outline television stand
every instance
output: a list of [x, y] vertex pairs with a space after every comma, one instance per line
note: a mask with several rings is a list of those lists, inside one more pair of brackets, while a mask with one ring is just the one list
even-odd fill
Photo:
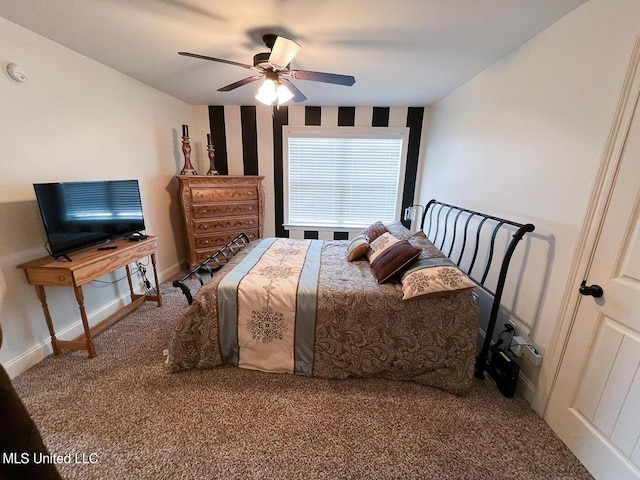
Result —
[[[156, 264], [157, 237], [149, 237], [138, 242], [130, 242], [125, 239], [119, 239], [112, 242], [116, 249], [100, 250], [94, 246], [68, 254], [67, 261], [62, 261], [48, 256], [17, 266], [24, 270], [29, 284], [34, 285], [42, 306], [45, 319], [51, 338], [54, 354], [59, 356], [61, 349], [78, 350], [87, 350], [89, 359], [95, 357], [96, 353], [93, 338], [101, 332], [125, 316], [146, 301], [156, 301], [158, 306], [162, 306]], [[130, 292], [131, 302], [94, 326], [90, 328], [84, 304], [83, 285], [125, 266]], [[73, 288], [80, 312], [84, 330], [84, 334], [72, 340], [57, 340], [46, 298], [44, 286], [64, 286]], [[129, 264], [150, 255], [156, 287], [156, 295], [134, 294]]]

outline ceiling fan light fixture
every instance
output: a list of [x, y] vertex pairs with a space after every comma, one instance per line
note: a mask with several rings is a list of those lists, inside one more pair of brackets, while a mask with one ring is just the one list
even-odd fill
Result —
[[294, 95], [287, 86], [270, 79], [266, 79], [254, 97], [259, 101], [267, 105], [272, 105], [276, 102], [281, 105], [292, 99]]
[[260, 88], [255, 96], [257, 100], [267, 105], [272, 105], [273, 102], [278, 98], [278, 94], [276, 89], [276, 85], [274, 81], [269, 79], [266, 79]]
[[278, 104], [281, 105], [292, 99], [294, 95], [289, 89], [286, 85], [280, 84], [277, 88], [277, 92]]

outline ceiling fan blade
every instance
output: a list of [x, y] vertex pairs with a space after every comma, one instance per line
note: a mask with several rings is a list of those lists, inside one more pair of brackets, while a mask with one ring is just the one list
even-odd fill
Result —
[[296, 79], [314, 81], [341, 85], [346, 86], [350, 86], [355, 83], [355, 79], [353, 76], [320, 72], [301, 70], [291, 70], [286, 75]]
[[226, 92], [230, 91], [247, 84], [263, 78], [263, 75], [258, 75], [254, 76], [248, 77], [233, 83], [225, 86], [218, 89], [218, 91], [222, 92]]
[[294, 95], [293, 99], [292, 97], [293, 102], [298, 103], [305, 101], [307, 98], [294, 84], [285, 78], [280, 78], [280, 82], [288, 87], [289, 89]]
[[186, 52], [178, 52], [179, 55], [202, 59], [222, 63], [233, 65], [249, 69], [261, 71], [261, 70], [251, 65], [241, 63], [228, 60], [211, 57], [192, 53]]
[[268, 61], [273, 65], [284, 69], [291, 61], [301, 48], [301, 46], [292, 40], [282, 37], [277, 37], [274, 44]]

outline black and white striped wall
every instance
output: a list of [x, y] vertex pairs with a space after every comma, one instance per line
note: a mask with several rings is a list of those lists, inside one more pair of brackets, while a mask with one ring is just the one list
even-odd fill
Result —
[[276, 108], [265, 106], [208, 106], [209, 124], [215, 151], [216, 168], [221, 174], [238, 175], [263, 175], [266, 205], [264, 236], [304, 238], [337, 239], [347, 238], [349, 232], [305, 231], [288, 231], [283, 228], [284, 215], [283, 206], [283, 160], [282, 125], [294, 126], [315, 125], [336, 127], [337, 126], [410, 127], [402, 206], [399, 216], [405, 207], [412, 204], [416, 185], [426, 109], [422, 107], [321, 107], [293, 105]]

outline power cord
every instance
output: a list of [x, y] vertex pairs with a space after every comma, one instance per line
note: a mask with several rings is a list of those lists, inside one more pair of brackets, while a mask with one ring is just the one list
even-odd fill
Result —
[[137, 270], [140, 275], [145, 286], [145, 293], [150, 294], [154, 293], [155, 292], [155, 288], [152, 289], [152, 286], [149, 280], [147, 279], [146, 274], [146, 266], [141, 263], [140, 261], [136, 261]]
[[[155, 295], [157, 291], [155, 287], [152, 287], [151, 283], [148, 279], [146, 275], [147, 270], [147, 266], [140, 261], [135, 261], [136, 268], [131, 268], [130, 275], [139, 274], [141, 278], [145, 288], [145, 294], [151, 295]], [[123, 276], [112, 281], [98, 280], [92, 280], [96, 283], [110, 284], [114, 284], [119, 282], [127, 278], [127, 276]]]
[[509, 350], [511, 346], [513, 339], [515, 331], [514, 326], [507, 322], [504, 326], [504, 330], [501, 331], [496, 341], [491, 348], [492, 351], [499, 350], [500, 345], [506, 342], [502, 337], [505, 333], [510, 334], [509, 341], [505, 350]]

